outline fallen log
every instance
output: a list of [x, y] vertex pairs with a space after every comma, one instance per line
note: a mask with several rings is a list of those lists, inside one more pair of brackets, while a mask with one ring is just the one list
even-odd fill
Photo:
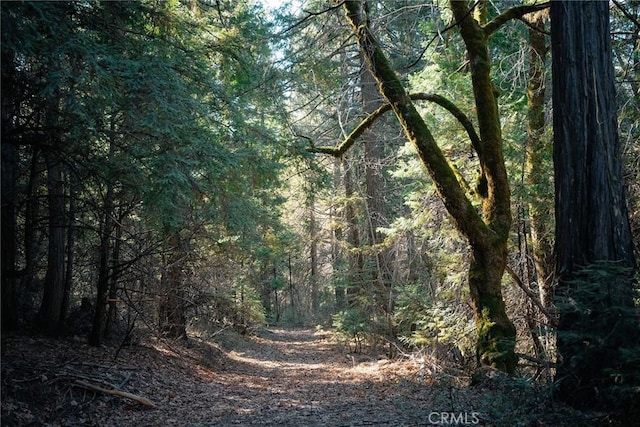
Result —
[[141, 404], [152, 408], [156, 408], [155, 404], [149, 400], [141, 396], [126, 392], [115, 389], [117, 388], [108, 389], [85, 382], [86, 381], [76, 380], [74, 384], [83, 388], [87, 389], [117, 396], [130, 399], [135, 401]]

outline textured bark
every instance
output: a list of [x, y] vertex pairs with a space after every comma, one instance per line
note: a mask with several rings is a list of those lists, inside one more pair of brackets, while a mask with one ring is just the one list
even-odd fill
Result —
[[51, 153], [46, 153], [45, 157], [47, 165], [47, 181], [49, 221], [49, 239], [48, 244], [47, 267], [44, 284], [44, 292], [38, 316], [38, 325], [42, 331], [51, 334], [59, 333], [61, 324], [60, 319], [63, 306], [65, 283], [65, 231], [67, 224], [67, 219], [65, 211], [64, 179], [61, 161]]
[[550, 147], [543, 135], [546, 127], [545, 118], [545, 101], [546, 97], [545, 78], [545, 60], [547, 52], [544, 30], [544, 24], [545, 14], [537, 13], [531, 20], [532, 28], [529, 29], [529, 81], [527, 91], [528, 106], [526, 156], [526, 182], [530, 191], [529, 200], [529, 211], [534, 261], [540, 299], [544, 307], [550, 307], [552, 296], [552, 284], [554, 279], [553, 228], [551, 220], [553, 209], [553, 199], [548, 191], [552, 185], [549, 179], [550, 171], [545, 166], [545, 159], [550, 152]]
[[562, 276], [570, 275], [579, 268], [598, 260], [619, 260], [628, 265], [635, 265], [624, 192], [617, 127], [614, 79], [609, 38], [608, 3], [593, 1], [581, 2], [552, 2], [552, 22], [554, 129], [554, 151], [556, 198], [556, 222], [558, 273]]
[[487, 194], [482, 200], [482, 217], [474, 208], [455, 174], [389, 63], [367, 25], [360, 1], [346, 1], [344, 5], [348, 20], [357, 38], [359, 46], [378, 84], [379, 90], [386, 99], [400, 122], [406, 136], [413, 144], [422, 162], [433, 180], [437, 192], [458, 229], [469, 241], [473, 256], [469, 271], [469, 282], [478, 335], [477, 355], [480, 362], [508, 372], [514, 371], [517, 360], [514, 352], [515, 342], [515, 328], [507, 317], [501, 291], [501, 280], [506, 263], [506, 243], [511, 223], [510, 194], [502, 150], [502, 140], [497, 102], [490, 78], [490, 63], [487, 37], [481, 26], [469, 13], [466, 3], [451, 1], [451, 7], [457, 20], [468, 51], [481, 140], [479, 156], [483, 174], [487, 181]]
[[[556, 377], [560, 397], [574, 406], [593, 408], [598, 406], [613, 407], [620, 405], [622, 398], [610, 396], [610, 390], [622, 386], [618, 382], [627, 380], [625, 376], [618, 378], [611, 374], [619, 368], [621, 347], [638, 344], [638, 317], [611, 316], [611, 312], [625, 308], [633, 313], [632, 283], [628, 276], [636, 267], [625, 199], [617, 125], [614, 78], [609, 33], [609, 4], [597, 1], [575, 2], [553, 2], [551, 8], [552, 30], [555, 188], [556, 200], [556, 243], [559, 304], [570, 297], [572, 306], [579, 309], [561, 311], [558, 332], [558, 351], [561, 358]], [[625, 273], [609, 273], [605, 281], [592, 273], [585, 273], [584, 267], [602, 266], [604, 262], [628, 269]], [[627, 406], [634, 407], [637, 415], [638, 402]], [[575, 340], [575, 333], [580, 334], [581, 339]], [[583, 313], [589, 313], [586, 322]]]

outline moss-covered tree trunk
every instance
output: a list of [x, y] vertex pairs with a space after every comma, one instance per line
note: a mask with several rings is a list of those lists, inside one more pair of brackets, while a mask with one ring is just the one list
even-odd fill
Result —
[[437, 192], [458, 229], [467, 239], [471, 247], [472, 257], [469, 272], [469, 282], [478, 335], [477, 348], [478, 359], [481, 363], [511, 373], [515, 368], [517, 360], [514, 352], [515, 342], [515, 328], [507, 316], [501, 289], [501, 280], [506, 265], [507, 239], [511, 223], [510, 192], [502, 150], [502, 138], [497, 102], [490, 76], [490, 62], [488, 50], [488, 33], [469, 12], [467, 3], [452, 1], [451, 6], [467, 48], [477, 112], [481, 143], [476, 146], [481, 166], [481, 184], [482, 214], [478, 212], [466, 196], [465, 191], [388, 61], [379, 44], [367, 25], [366, 15], [360, 0], [344, 2], [347, 19], [356, 35], [359, 46], [378, 85], [381, 93], [388, 102], [399, 121], [407, 138], [411, 141], [434, 183]]

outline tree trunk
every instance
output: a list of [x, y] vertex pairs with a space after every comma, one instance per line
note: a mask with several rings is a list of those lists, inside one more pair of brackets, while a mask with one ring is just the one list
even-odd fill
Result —
[[165, 294], [159, 308], [160, 330], [166, 336], [172, 338], [187, 338], [186, 329], [186, 322], [184, 300], [184, 276], [183, 271], [185, 254], [183, 248], [183, 244], [178, 233], [173, 231], [170, 241], [171, 246], [170, 251], [163, 275], [162, 279], [163, 291]]
[[107, 294], [109, 286], [110, 244], [114, 212], [113, 206], [114, 200], [113, 187], [113, 183], [107, 183], [107, 187], [103, 209], [103, 218], [100, 236], [99, 261], [96, 300], [92, 329], [89, 338], [89, 344], [93, 346], [100, 346], [102, 339], [102, 334], [104, 329], [107, 304]]
[[[366, 196], [365, 202], [367, 218], [367, 227], [370, 246], [377, 247], [374, 251], [374, 268], [371, 273], [373, 289], [380, 310], [384, 313], [391, 314], [393, 303], [391, 296], [390, 258], [390, 251], [380, 246], [384, 238], [379, 228], [388, 226], [387, 220], [386, 189], [384, 178], [384, 141], [380, 134], [371, 128], [361, 136], [364, 147], [364, 157]], [[377, 90], [377, 85], [374, 77], [366, 64], [365, 58], [362, 56], [361, 65], [360, 84], [364, 113], [371, 114], [384, 103]]]
[[1, 310], [2, 330], [12, 330], [17, 328], [18, 322], [18, 300], [17, 249], [17, 185], [19, 161], [18, 150], [18, 144], [5, 142], [5, 138], [14, 129], [14, 119], [18, 109], [15, 59], [10, 49], [3, 49], [0, 63], [1, 67], [2, 90], [1, 103], [1, 129], [2, 139], [0, 155], [1, 167], [0, 195], [1, 199], [0, 249], [1, 265]]
[[558, 332], [558, 351], [561, 357], [556, 376], [559, 395], [570, 404], [584, 408], [605, 407], [635, 411], [637, 420], [640, 395], [636, 391], [635, 404], [628, 401], [629, 395], [612, 395], [612, 389], [620, 390], [623, 385], [638, 386], [627, 381], [638, 378], [637, 369], [625, 373], [622, 349], [638, 344], [640, 326], [634, 308], [631, 277], [636, 267], [626, 205], [617, 124], [615, 91], [609, 32], [609, 3], [596, 1], [574, 2], [551, 2], [553, 76], [555, 192], [557, 273], [559, 277], [557, 303], [561, 307]]
[[77, 184], [70, 179], [69, 186], [69, 197], [68, 228], [66, 254], [66, 265], [64, 289], [62, 306], [60, 316], [60, 322], [65, 322], [68, 313], [73, 282], [74, 255], [75, 245], [76, 226], [77, 202]]
[[[1, 235], [2, 285], [2, 330], [15, 330], [18, 322], [18, 275], [16, 270], [17, 246], [17, 222], [16, 218], [17, 200], [17, 187], [18, 149], [12, 144], [2, 143], [1, 160], [1, 187], [2, 202], [1, 207], [1, 224], [0, 231]], [[3, 134], [4, 132], [4, 116], [3, 118]]]
[[[331, 213], [331, 223], [334, 224], [332, 232], [333, 234], [331, 248], [332, 260], [331, 264], [334, 269], [333, 277], [335, 300], [335, 309], [337, 313], [346, 307], [346, 291], [343, 280], [339, 277], [343, 270], [343, 257], [340, 248], [340, 243], [343, 238], [343, 231], [335, 208], [335, 204], [332, 204]], [[333, 188], [339, 188], [341, 183], [341, 160], [335, 157], [333, 165]]]
[[346, 200], [345, 215], [346, 223], [348, 228], [347, 237], [347, 242], [349, 246], [347, 281], [346, 286], [347, 307], [352, 307], [356, 305], [356, 298], [360, 291], [363, 284], [363, 279], [364, 261], [361, 249], [360, 231], [357, 222], [356, 210], [354, 205], [355, 201], [352, 166], [344, 158], [343, 163], [345, 195]]
[[24, 273], [20, 285], [24, 293], [33, 293], [40, 290], [35, 282], [36, 274], [40, 267], [39, 264], [44, 256], [44, 234], [40, 231], [38, 226], [41, 222], [40, 213], [42, 206], [40, 202], [39, 190], [42, 186], [43, 175], [46, 169], [41, 158], [41, 152], [37, 147], [33, 147], [32, 150], [29, 181], [27, 187], [25, 209], [24, 232], [24, 250], [25, 264]]
[[107, 319], [106, 317], [104, 336], [107, 339], [111, 338], [112, 331], [112, 327], [117, 325], [117, 305], [116, 301], [117, 295], [117, 287], [120, 271], [120, 251], [122, 239], [122, 228], [121, 224], [123, 219], [121, 215], [118, 221], [114, 226], [115, 230], [115, 239], [111, 259], [111, 272], [109, 276], [108, 306]]
[[482, 218], [476, 211], [425, 123], [420, 116], [366, 23], [365, 14], [359, 0], [344, 2], [348, 20], [357, 38], [358, 43], [377, 82], [381, 93], [386, 98], [399, 121], [407, 138], [411, 141], [434, 183], [438, 194], [458, 229], [468, 240], [471, 247], [472, 259], [469, 271], [469, 282], [478, 335], [477, 348], [478, 359], [481, 363], [512, 373], [517, 361], [515, 354], [515, 328], [507, 317], [501, 291], [501, 280], [506, 263], [506, 245], [511, 223], [510, 191], [502, 151], [502, 141], [497, 102], [490, 77], [490, 61], [487, 44], [487, 37], [482, 28], [469, 13], [466, 2], [451, 1], [451, 6], [468, 50], [481, 140], [478, 153], [483, 175], [487, 182], [487, 191], [482, 200]]
[[545, 163], [545, 158], [550, 157], [551, 146], [544, 137], [545, 124], [545, 60], [547, 52], [544, 29], [545, 12], [540, 12], [531, 19], [532, 28], [529, 29], [530, 60], [529, 65], [529, 81], [527, 90], [528, 106], [526, 156], [525, 164], [526, 172], [526, 183], [530, 191], [529, 198], [529, 213], [533, 251], [533, 257], [538, 285], [540, 300], [545, 308], [550, 306], [552, 298], [552, 284], [554, 279], [553, 230], [551, 219], [553, 210], [553, 199], [549, 197], [552, 184], [549, 179], [550, 170]]
[[320, 302], [319, 303], [318, 262], [318, 255], [317, 228], [315, 216], [315, 196], [312, 192], [309, 199], [309, 222], [310, 244], [310, 259], [311, 275], [310, 279], [311, 285], [311, 310], [313, 315], [318, 314]]
[[44, 283], [44, 292], [38, 316], [38, 322], [41, 329], [46, 333], [53, 334], [60, 332], [60, 319], [63, 306], [65, 283], [65, 235], [64, 231], [67, 225], [67, 219], [65, 212], [64, 178], [61, 161], [51, 153], [45, 153], [45, 158], [47, 165], [47, 185], [49, 209], [49, 237], [47, 263], [47, 270]]

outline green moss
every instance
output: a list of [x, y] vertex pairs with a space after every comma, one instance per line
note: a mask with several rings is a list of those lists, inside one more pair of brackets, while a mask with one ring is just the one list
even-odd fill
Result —
[[[491, 313], [491, 309], [488, 307], [482, 310], [482, 314], [476, 321], [478, 332], [478, 340], [476, 348], [477, 356], [479, 363], [484, 366], [489, 366], [508, 373], [514, 373], [517, 362], [517, 358], [515, 354], [515, 336], [516, 330], [512, 323], [507, 320], [505, 314], [504, 321], [495, 321], [496, 318], [500, 318], [500, 310], [503, 314], [505, 309], [499, 310], [497, 306], [493, 309], [498, 309], [497, 313]], [[495, 303], [491, 305], [500, 305]]]

